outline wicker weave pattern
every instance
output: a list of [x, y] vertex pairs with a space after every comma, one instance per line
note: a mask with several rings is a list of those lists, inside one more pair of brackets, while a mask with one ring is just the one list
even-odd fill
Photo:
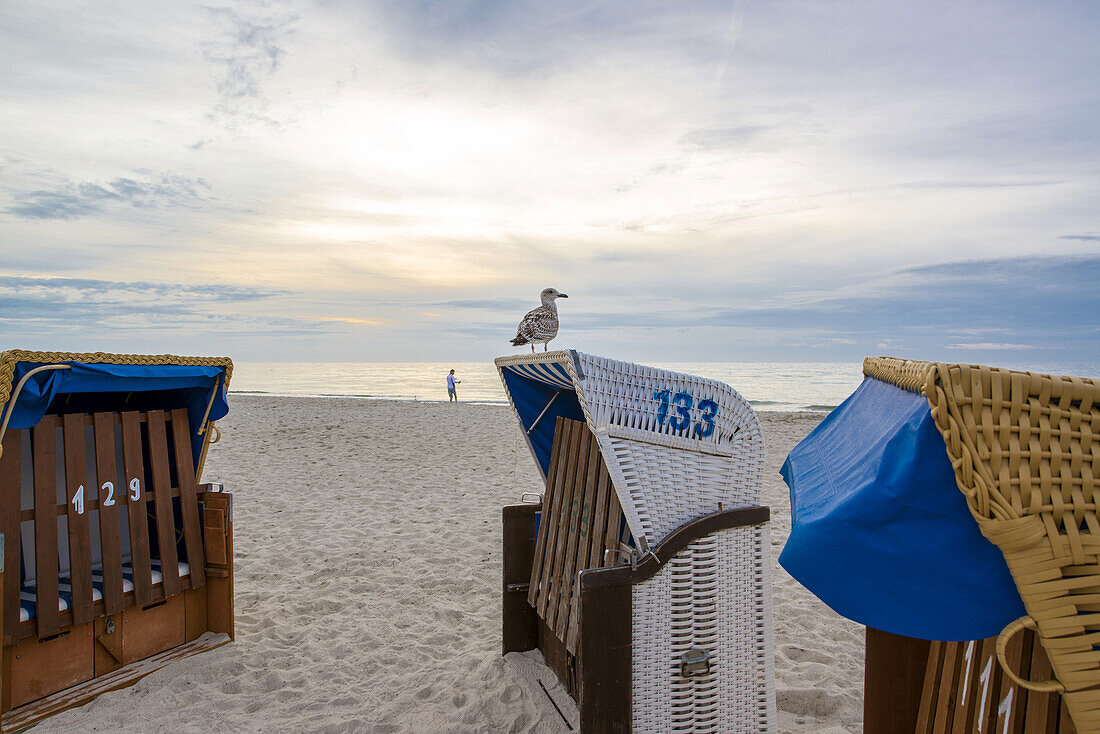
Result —
[[[684, 522], [721, 509], [758, 504], [764, 452], [763, 434], [752, 407], [733, 388], [721, 382], [606, 358], [577, 354], [583, 374], [583, 390], [578, 390], [581, 407], [599, 441], [632, 534], [652, 547]], [[664, 390], [691, 395], [693, 405], [686, 429], [674, 431], [672, 419], [660, 420], [661, 403], [654, 394]], [[717, 406], [712, 434], [700, 438], [696, 426], [703, 424], [700, 404], [709, 399]], [[668, 413], [675, 416], [675, 404]]]
[[865, 373], [912, 390], [915, 382], [930, 402], [932, 416], [944, 438], [957, 481], [983, 534], [1001, 549], [1029, 614], [1034, 620], [1077, 729], [1082, 732], [1100, 732], [1100, 518], [1100, 383], [1092, 379], [1053, 376], [970, 365], [915, 362], [879, 358], [865, 360]]
[[[671, 560], [656, 577], [633, 588], [633, 732], [766, 733], [775, 732], [774, 662], [771, 637], [768, 530], [766, 526], [731, 528], [695, 541]], [[695, 647], [711, 653], [711, 671], [702, 677], [683, 678], [680, 673], [680, 656]]]

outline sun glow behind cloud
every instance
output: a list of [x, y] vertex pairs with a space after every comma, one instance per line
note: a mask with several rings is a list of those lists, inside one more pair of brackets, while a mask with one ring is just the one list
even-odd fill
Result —
[[[616, 3], [406, 5], [243, 1], [212, 7], [165, 4], [87, 8], [71, 17], [60, 7], [22, 2], [0, 10], [0, 62], [6, 69], [0, 199], [5, 272], [37, 282], [52, 275], [111, 282], [256, 289], [264, 298], [199, 303], [186, 321], [199, 351], [241, 319], [232, 347], [261, 358], [280, 351], [274, 335], [316, 332], [311, 343], [318, 358], [481, 358], [503, 348], [515, 321], [547, 284], [571, 293], [563, 318], [570, 343], [637, 349], [637, 359], [676, 348], [687, 358], [857, 358], [883, 342], [929, 357], [929, 350], [1026, 351], [1042, 346], [1041, 329], [998, 332], [991, 322], [969, 335], [974, 305], [951, 306], [954, 285], [918, 269], [939, 264], [1095, 255], [1098, 182], [1095, 19], [1069, 6], [940, 4], [931, 11], [894, 2], [848, 6]], [[82, 312], [84, 338], [125, 338], [129, 299]], [[889, 313], [889, 298], [924, 288], [941, 296], [936, 318], [910, 303]], [[976, 279], [967, 287], [1023, 299], [1025, 271], [1009, 267], [1016, 290]], [[1081, 353], [1097, 359], [1099, 335], [1083, 315]], [[40, 327], [7, 314], [12, 334], [43, 334]], [[372, 341], [349, 339], [369, 324]], [[98, 13], [117, 18], [114, 24], [90, 23]]]

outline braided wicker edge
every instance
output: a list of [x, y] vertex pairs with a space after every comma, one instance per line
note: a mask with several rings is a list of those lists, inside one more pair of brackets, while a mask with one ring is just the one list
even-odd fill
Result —
[[[913, 361], [879, 356], [864, 360], [864, 374], [926, 396], [932, 417], [945, 443], [960, 491], [965, 495], [970, 512], [983, 534], [996, 544], [1004, 555], [1031, 616], [1008, 625], [997, 642], [1003, 646], [1006, 637], [1021, 620], [1039, 626], [1039, 640], [1053, 663], [1058, 688], [1062, 690], [1071, 716], [1080, 731], [1095, 731], [1100, 724], [1100, 677], [1078, 652], [1091, 646], [1083, 632], [1067, 637], [1063, 628], [1044, 636], [1044, 621], [1057, 615], [1051, 610], [1052, 599], [1043, 598], [1028, 589], [1036, 580], [1019, 577], [1021, 554], [1036, 556], [1022, 564], [1027, 566], [1051, 553], [1048, 563], [1066, 555], [1076, 565], [1085, 565], [1085, 549], [1078, 543], [1069, 542], [1036, 513], [1015, 504], [983, 461], [982, 452], [968, 429], [968, 420], [959, 407], [953, 375], [971, 375], [969, 389], [979, 390], [976, 374], [981, 375], [982, 389], [988, 389], [987, 380], [993, 381], [994, 402], [1004, 405], [1007, 396], [1018, 390], [1043, 403], [1058, 402], [1066, 406], [1078, 401], [1087, 411], [1100, 404], [1100, 380], [973, 365]], [[1042, 555], [1030, 550], [1046, 540]], [[1082, 490], [1082, 501], [1088, 504], [1092, 494]], [[1070, 599], [1060, 606], [1075, 610]], [[1064, 626], [1064, 620], [1055, 618], [1052, 623]], [[1007, 382], [1013, 386], [1011, 393], [1004, 387]], [[1039, 604], [1034, 610], [1028, 600]], [[1075, 636], [1079, 642], [1067, 644]]]
[[6, 350], [0, 353], [0, 405], [6, 404], [11, 394], [15, 365], [20, 362], [43, 364], [74, 362], [97, 364], [168, 365], [214, 366], [225, 367], [225, 388], [228, 389], [233, 367], [232, 359], [225, 357], [202, 357], [167, 355], [114, 354], [101, 352], [88, 353], [54, 352], [19, 350]]
[[[116, 354], [100, 352], [90, 353], [17, 350], [0, 351], [0, 416], [11, 397], [16, 363], [51, 364], [74, 362], [94, 364], [163, 365], [205, 366], [223, 367], [225, 371], [224, 389], [228, 391], [233, 367], [232, 359], [225, 357], [208, 357], [165, 355]], [[205, 435], [196, 470], [196, 481], [200, 481], [205, 463], [206, 454], [211, 442], [212, 431], [207, 430]], [[208, 425], [215, 426], [213, 420]]]

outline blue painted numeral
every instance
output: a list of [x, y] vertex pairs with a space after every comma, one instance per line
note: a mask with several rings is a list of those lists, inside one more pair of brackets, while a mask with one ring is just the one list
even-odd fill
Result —
[[[659, 426], [663, 428], [667, 420], [670, 429], [680, 432], [692, 427], [691, 410], [694, 404], [693, 396], [688, 392], [682, 390], [673, 396], [669, 389], [655, 390], [652, 397], [658, 402], [657, 421]], [[701, 422], [695, 423], [691, 434], [697, 438], [706, 438], [713, 434], [715, 427], [715, 420], [718, 410], [718, 404], [714, 401], [706, 398], [698, 403], [698, 408], [701, 412]], [[676, 405], [676, 414], [670, 417], [669, 412], [672, 404]]]
[[691, 422], [690, 410], [693, 404], [693, 399], [689, 392], [684, 391], [680, 391], [673, 397], [673, 401], [677, 406], [677, 415], [670, 418], [670, 426], [673, 430], [680, 431], [687, 429]]
[[696, 424], [694, 428], [694, 436], [701, 438], [705, 438], [712, 435], [715, 427], [714, 420], [718, 410], [718, 406], [715, 401], [708, 399], [700, 401], [698, 407], [703, 411], [702, 416], [702, 420], [705, 425], [701, 424]]
[[658, 413], [657, 417], [659, 426], [663, 427], [667, 418], [669, 409], [670, 393], [668, 389], [654, 391], [653, 398], [659, 401]]

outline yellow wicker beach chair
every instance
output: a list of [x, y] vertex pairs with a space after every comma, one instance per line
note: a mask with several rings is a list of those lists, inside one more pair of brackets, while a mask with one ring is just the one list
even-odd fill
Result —
[[[980, 646], [989, 658], [995, 653], [1008, 680], [1032, 693], [1033, 700], [1045, 703], [1047, 693], [1060, 693], [1073, 724], [1081, 734], [1100, 732], [1100, 518], [1100, 382], [1091, 379], [1055, 376], [972, 365], [909, 361], [882, 357], [865, 360], [864, 374], [926, 396], [936, 425], [943, 437], [959, 487], [982, 534], [1002, 551], [1028, 614], [1007, 626], [996, 641]], [[1032, 678], [1039, 668], [1019, 638], [1025, 630], [1034, 630], [1054, 672], [1051, 680], [1025, 680], [1018, 667], [1031, 661]], [[930, 675], [944, 670], [945, 648], [934, 642], [928, 669]], [[1027, 731], [1069, 731], [1066, 721], [1051, 720], [1028, 725]], [[991, 701], [1004, 707], [1005, 730], [1023, 725], [1024, 714], [1012, 718], [1012, 702]]]

